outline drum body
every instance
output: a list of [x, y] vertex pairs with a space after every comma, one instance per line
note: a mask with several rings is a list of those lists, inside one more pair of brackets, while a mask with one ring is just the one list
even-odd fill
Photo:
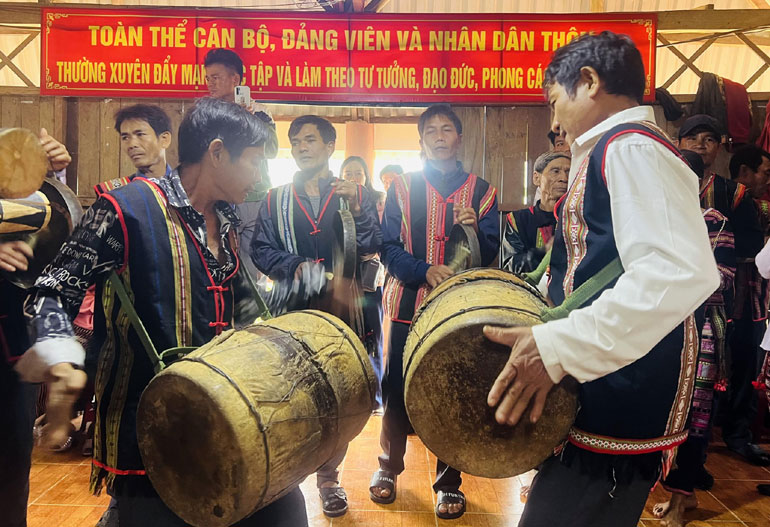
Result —
[[225, 333], [172, 365], [153, 378], [142, 395], [137, 416], [137, 435], [147, 474], [166, 505], [189, 524], [198, 527], [229, 526], [281, 497], [320, 467], [363, 429], [375, 404], [376, 379], [363, 346], [352, 331], [338, 319], [325, 313], [310, 310], [293, 312], [238, 331]]
[[529, 471], [545, 460], [566, 437], [577, 411], [577, 383], [571, 378], [555, 387], [549, 395], [543, 415], [536, 424], [529, 423], [528, 414], [514, 427], [499, 425], [494, 418], [494, 409], [487, 406], [487, 394], [510, 355], [510, 348], [490, 342], [482, 334], [483, 325], [514, 326], [530, 326], [540, 323], [540, 314], [545, 305], [538, 292], [515, 275], [496, 269], [472, 269], [455, 275], [441, 284], [429, 294], [414, 317], [404, 350], [405, 403], [410, 420], [416, 432], [425, 444], [438, 458], [461, 471], [477, 476], [493, 478], [509, 477]]

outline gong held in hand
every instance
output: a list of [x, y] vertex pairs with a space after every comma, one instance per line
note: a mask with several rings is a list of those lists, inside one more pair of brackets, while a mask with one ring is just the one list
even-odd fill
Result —
[[41, 187], [49, 166], [46, 155], [37, 136], [29, 130], [17, 128], [0, 128], [0, 198], [7, 199], [24, 198], [32, 194]]
[[550, 391], [542, 417], [534, 424], [524, 418], [515, 426], [497, 424], [494, 410], [487, 405], [488, 392], [509, 357], [510, 348], [488, 341], [481, 332], [484, 326], [530, 326], [541, 323], [540, 315], [546, 305], [538, 292], [517, 276], [498, 269], [471, 269], [453, 276], [435, 288], [426, 298], [413, 319], [404, 351], [405, 407], [415, 431], [425, 444], [438, 458], [461, 471], [480, 477], [497, 478], [511, 477], [531, 470], [547, 459], [566, 438], [577, 412], [577, 382], [569, 377]]

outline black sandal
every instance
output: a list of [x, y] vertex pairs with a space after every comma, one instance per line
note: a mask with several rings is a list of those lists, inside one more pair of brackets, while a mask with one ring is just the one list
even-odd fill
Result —
[[[435, 511], [436, 516], [441, 519], [450, 520], [459, 518], [466, 512], [466, 499], [462, 491], [458, 490], [452, 491], [447, 491], [439, 490], [437, 494], [437, 501]], [[462, 506], [460, 510], [456, 513], [442, 512], [439, 511], [439, 506], [443, 504], [448, 506], [454, 504], [461, 504]]]
[[326, 516], [332, 518], [339, 517], [345, 514], [348, 510], [347, 495], [342, 487], [321, 487], [319, 490], [319, 494], [322, 501], [322, 510]]
[[[369, 488], [370, 498], [373, 502], [381, 504], [389, 504], [394, 502], [396, 498], [396, 483], [397, 477], [394, 473], [380, 469], [374, 473]], [[390, 495], [387, 497], [382, 497], [374, 494], [373, 489], [374, 487], [390, 490]]]

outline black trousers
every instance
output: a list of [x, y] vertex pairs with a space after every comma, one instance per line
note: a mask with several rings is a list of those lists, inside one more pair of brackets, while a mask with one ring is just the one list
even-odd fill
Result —
[[[385, 375], [383, 382], [383, 394], [384, 412], [381, 431], [380, 442], [383, 452], [379, 457], [380, 468], [400, 475], [404, 469], [404, 457], [406, 449], [407, 437], [413, 430], [405, 408], [404, 397], [403, 366], [403, 351], [410, 325], [394, 321], [391, 325], [390, 342]], [[462, 482], [461, 473], [440, 460], [437, 460], [436, 477], [433, 487], [436, 492], [440, 490], [457, 490]]]
[[29, 476], [33, 443], [33, 429], [35, 417], [35, 410], [39, 386], [21, 382], [9, 364], [0, 357], [0, 527], [25, 527], [28, 495], [29, 491]]
[[641, 476], [634, 478], [628, 484], [618, 484], [605, 475], [599, 476], [592, 475], [580, 470], [576, 461], [570, 467], [562, 463], [558, 457], [550, 457], [541, 467], [534, 480], [518, 527], [636, 527], [655, 479], [648, 479]]
[[741, 450], [749, 443], [754, 443], [751, 428], [757, 413], [757, 395], [752, 383], [758, 375], [764, 358], [764, 354], [759, 345], [763, 338], [766, 327], [766, 321], [754, 322], [750, 316], [735, 320], [729, 340], [730, 376], [728, 385], [724, 418], [722, 425], [722, 436], [728, 447], [734, 450]]
[[[162, 501], [159, 497], [148, 497], [120, 496], [118, 499], [119, 527], [186, 527], [185, 522], [173, 513]], [[300, 489], [296, 488], [287, 495], [247, 518], [237, 523], [232, 527], [308, 527], [304, 497]]]

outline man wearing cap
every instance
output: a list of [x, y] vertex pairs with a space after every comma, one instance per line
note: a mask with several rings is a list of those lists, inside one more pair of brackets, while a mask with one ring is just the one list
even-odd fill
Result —
[[[680, 127], [678, 145], [680, 149], [693, 151], [701, 155], [705, 166], [704, 175], [700, 181], [700, 197], [702, 209], [714, 208], [727, 217], [734, 230], [736, 258], [738, 262], [751, 263], [756, 255], [762, 248], [764, 240], [757, 209], [746, 186], [736, 181], [722, 178], [711, 169], [721, 148], [722, 128], [718, 120], [706, 114], [697, 114], [688, 118]], [[747, 414], [752, 406], [745, 402], [746, 397], [737, 397], [736, 386], [728, 385], [728, 408], [726, 420], [723, 424], [723, 437], [728, 447], [754, 464], [765, 465], [770, 464], [770, 456], [750, 442], [751, 434], [750, 429], [751, 419]], [[747, 346], [739, 332], [731, 331], [729, 354], [733, 355]], [[705, 470], [699, 481], [699, 488], [710, 488], [714, 480]], [[728, 321], [733, 318], [733, 305], [726, 305]], [[751, 309], [743, 311], [751, 322]], [[741, 320], [734, 320], [734, 327], [742, 326]], [[740, 319], [742, 314], [736, 313]]]

